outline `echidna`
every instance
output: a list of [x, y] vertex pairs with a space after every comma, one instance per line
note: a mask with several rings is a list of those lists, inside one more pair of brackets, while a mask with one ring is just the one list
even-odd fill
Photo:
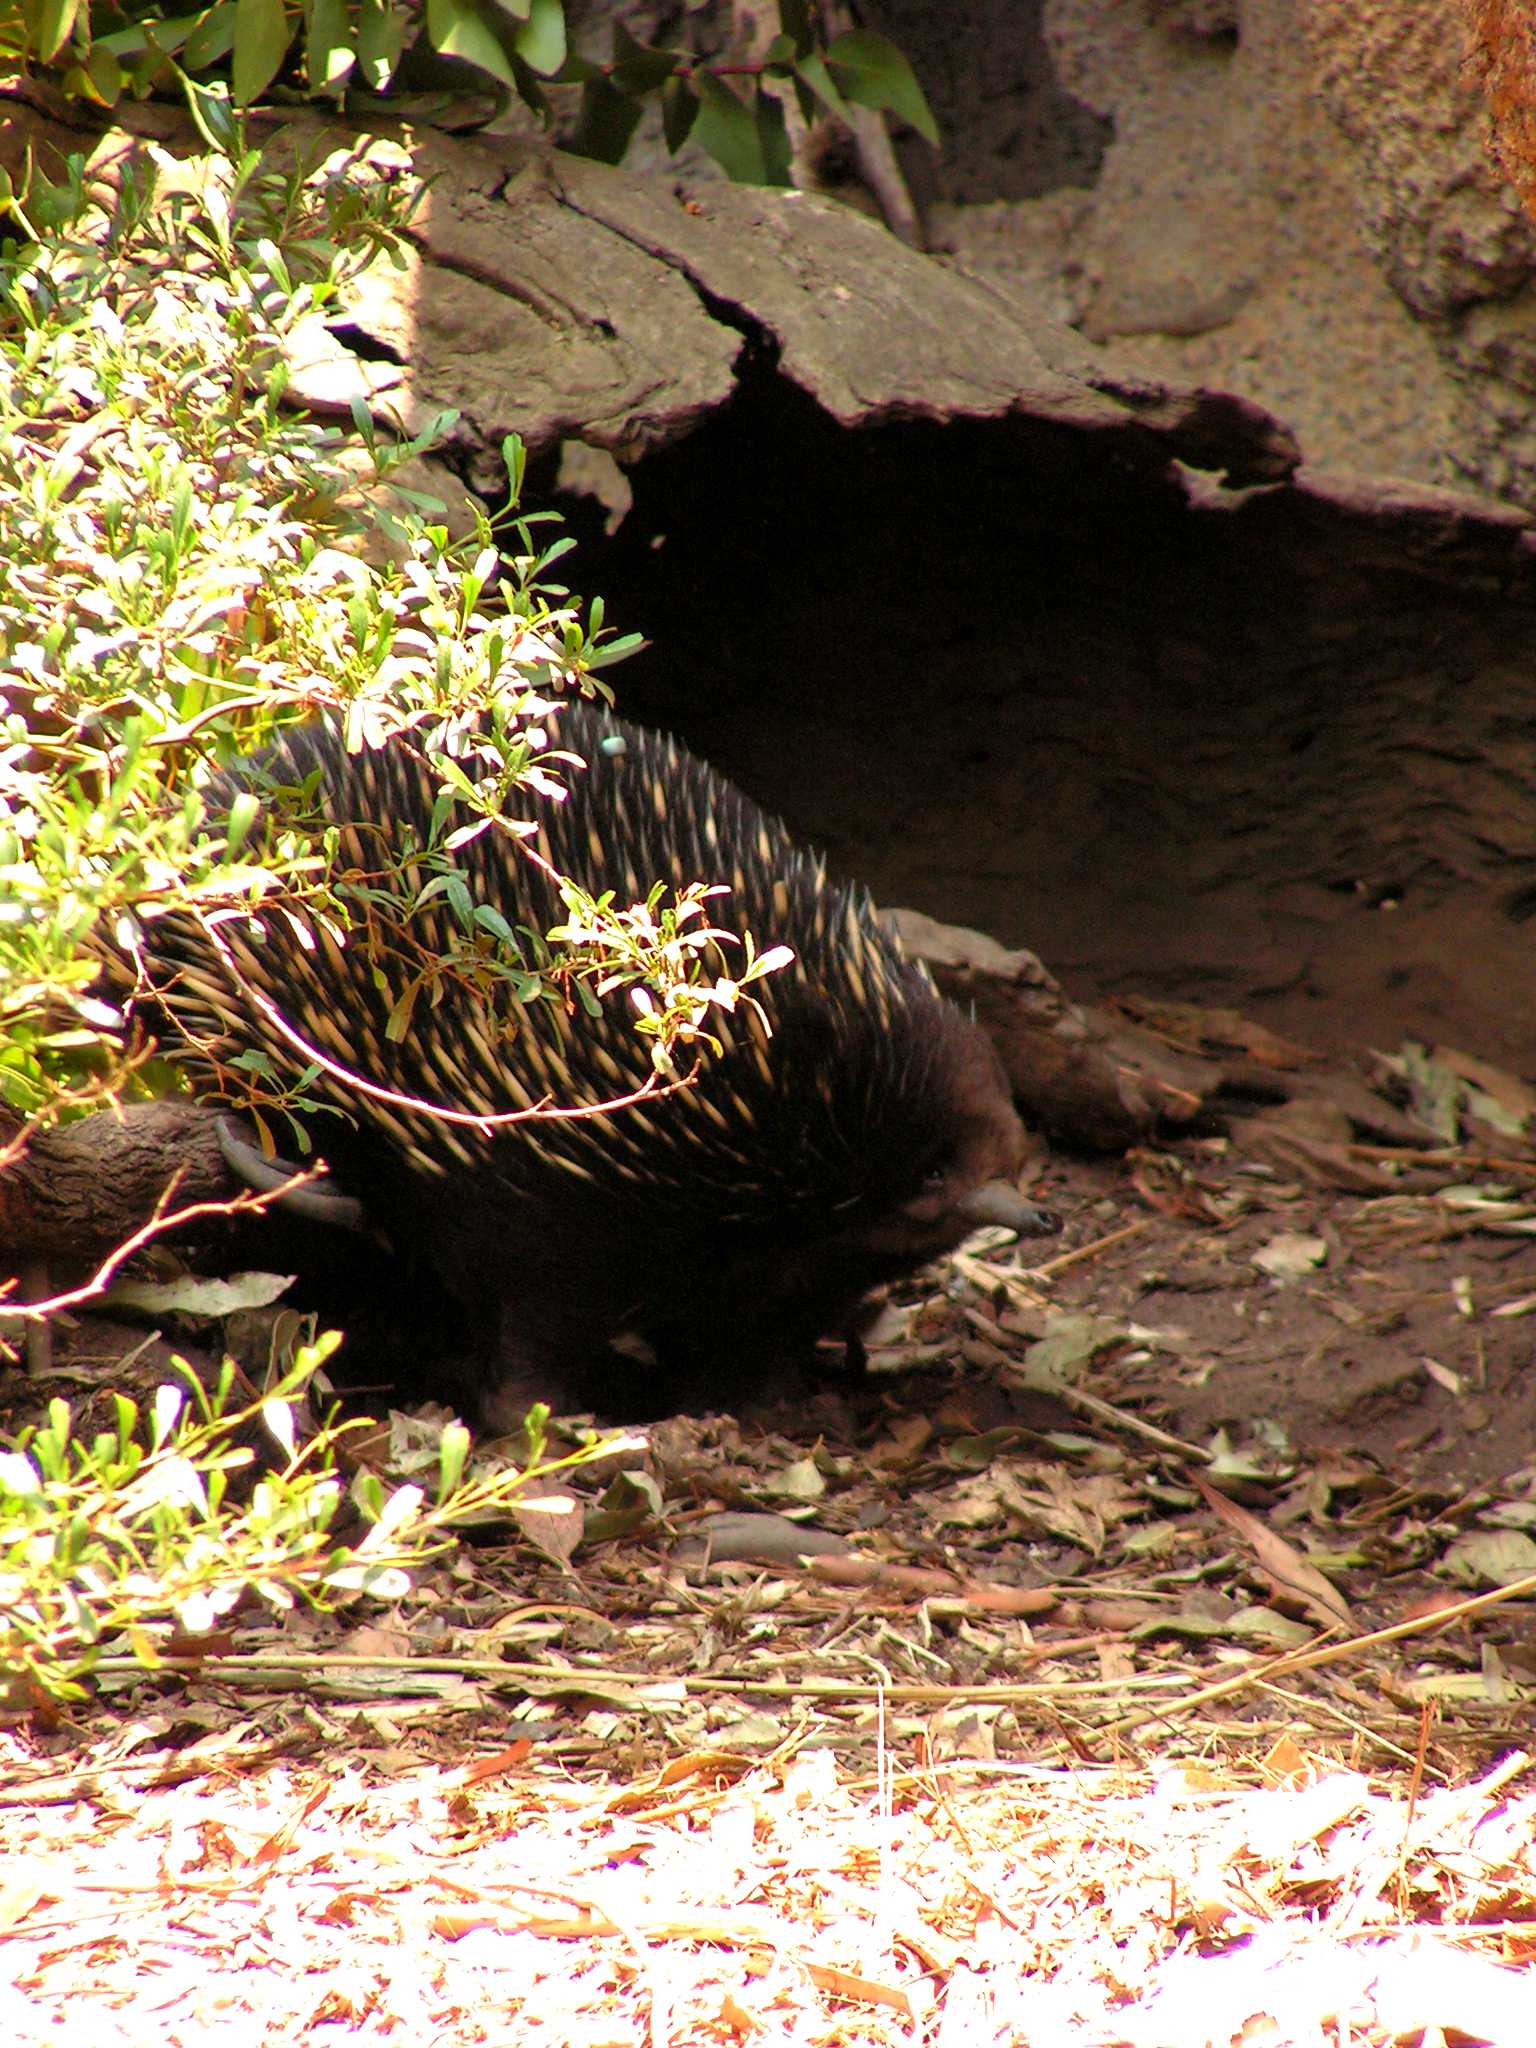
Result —
[[[220, 1061], [256, 1046], [289, 1076], [306, 1064], [293, 1036], [398, 1099], [348, 1091], [323, 1070], [308, 1086], [347, 1112], [316, 1124], [317, 1147], [404, 1263], [457, 1306], [456, 1392], [468, 1408], [503, 1416], [537, 1398], [650, 1414], [757, 1393], [819, 1337], [849, 1334], [867, 1292], [951, 1248], [981, 1220], [1054, 1228], [1014, 1187], [1023, 1135], [992, 1045], [902, 952], [862, 891], [834, 885], [782, 825], [676, 742], [574, 699], [560, 709], [555, 742], [589, 764], [569, 772], [565, 800], [537, 799], [537, 851], [589, 890], [639, 902], [655, 881], [720, 880], [731, 893], [710, 900], [712, 924], [794, 949], [794, 962], [753, 987], [768, 1027], [749, 1005], [709, 1023], [725, 1050], [703, 1059], [691, 1086], [604, 1115], [503, 1125], [490, 1135], [407, 1106], [411, 1100], [489, 1116], [542, 1104], [598, 1105], [633, 1093], [653, 1072], [627, 1001], [610, 997], [595, 1020], [577, 1005], [484, 996], [459, 979], [417, 1002], [403, 1037], [387, 1029], [407, 972], [385, 943], [296, 925], [269, 896], [257, 916], [225, 916], [216, 943], [197, 921], [177, 915], [149, 927], [144, 956], [166, 1008]], [[296, 730], [258, 762], [281, 785], [312, 777], [321, 814], [341, 826], [338, 862], [358, 883], [428, 836], [439, 781], [405, 740], [350, 755], [330, 723]], [[484, 830], [455, 855], [473, 898], [541, 937], [567, 914], [548, 876], [508, 835]], [[412, 938], [433, 952], [448, 943], [451, 914], [439, 897], [411, 920]], [[223, 795], [261, 776], [236, 771]]]

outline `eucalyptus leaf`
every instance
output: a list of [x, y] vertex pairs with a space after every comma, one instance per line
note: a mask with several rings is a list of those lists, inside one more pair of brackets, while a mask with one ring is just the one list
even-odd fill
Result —
[[834, 39], [825, 52], [826, 61], [836, 82], [847, 99], [861, 105], [893, 113], [936, 147], [939, 140], [939, 130], [906, 56], [885, 37], [869, 30], [852, 30]]
[[693, 138], [713, 158], [733, 181], [740, 183], [766, 183], [766, 168], [757, 120], [752, 110], [732, 91], [705, 72], [697, 77], [698, 111], [693, 126]]
[[445, 56], [455, 57], [480, 69], [510, 88], [517, 89], [513, 65], [497, 38], [471, 0], [427, 0], [426, 18], [428, 37], [432, 47]]
[[267, 89], [287, 56], [292, 42], [292, 33], [283, 0], [235, 0], [236, 9], [231, 83], [233, 100], [238, 107], [249, 106]]

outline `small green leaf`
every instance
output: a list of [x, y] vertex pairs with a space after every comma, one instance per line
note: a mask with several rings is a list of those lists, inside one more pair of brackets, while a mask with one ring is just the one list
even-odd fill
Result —
[[744, 103], [715, 78], [703, 72], [698, 76], [699, 108], [693, 127], [694, 137], [735, 183], [765, 183], [766, 171], [757, 121]]
[[186, 76], [183, 85], [194, 122], [210, 149], [233, 161], [241, 146], [241, 124], [230, 101], [228, 87], [221, 82], [205, 84]]
[[456, 1422], [446, 1425], [439, 1440], [439, 1473], [436, 1499], [440, 1504], [460, 1486], [466, 1466], [471, 1445], [470, 1432], [461, 1424]]
[[404, 11], [387, 0], [358, 0], [357, 27], [357, 53], [359, 70], [366, 85], [374, 91], [381, 91], [387, 86], [398, 64], [407, 29], [407, 19]]
[[906, 56], [883, 36], [868, 30], [852, 30], [836, 38], [825, 51], [826, 62], [845, 97], [863, 106], [889, 110], [936, 146], [939, 139], [938, 128]]
[[239, 853], [260, 813], [260, 800], [251, 790], [240, 791], [230, 805], [225, 824], [225, 849], [222, 857], [226, 861], [234, 859]]
[[427, 28], [430, 42], [441, 54], [458, 58], [473, 65], [508, 86], [517, 89], [513, 67], [493, 32], [469, 0], [427, 0]]
[[420, 983], [415, 981], [390, 1009], [386, 1022], [386, 1039], [392, 1043], [402, 1043], [409, 1034], [415, 1002], [420, 990]]
[[516, 507], [521, 495], [527, 462], [527, 449], [522, 437], [514, 433], [510, 433], [503, 438], [501, 446], [502, 459], [507, 473], [507, 511]]
[[567, 42], [563, 0], [531, 0], [531, 9], [525, 24], [517, 33], [514, 46], [517, 55], [537, 74], [547, 77], [559, 72], [565, 60]]
[[627, 658], [648, 644], [640, 633], [630, 633], [608, 642], [588, 655], [588, 668], [596, 670]]
[[502, 914], [491, 905], [477, 904], [474, 909], [474, 922], [477, 927], [488, 931], [503, 944], [515, 950], [518, 944], [515, 933]]
[[282, 65], [293, 39], [283, 0], [237, 0], [233, 51], [232, 90], [235, 105], [250, 106], [266, 89]]
[[572, 154], [614, 165], [621, 160], [640, 120], [642, 111], [641, 104], [627, 93], [615, 89], [609, 80], [599, 75], [589, 80], [583, 90], [578, 121], [565, 146]]
[[307, 23], [305, 69], [311, 91], [334, 92], [353, 68], [355, 60], [352, 25], [346, 0], [311, 0]]

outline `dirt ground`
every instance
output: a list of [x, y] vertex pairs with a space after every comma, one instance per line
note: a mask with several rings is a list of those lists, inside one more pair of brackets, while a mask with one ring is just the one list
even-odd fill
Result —
[[[1050, 1291], [1058, 1305], [1127, 1320], [1148, 1333], [1135, 1353], [1111, 1361], [1092, 1381], [1095, 1391], [1165, 1422], [1179, 1436], [1205, 1443], [1217, 1429], [1249, 1442], [1279, 1430], [1305, 1463], [1363, 1454], [1404, 1488], [1497, 1486], [1536, 1461], [1536, 1379], [1531, 1360], [1536, 1257], [1527, 1222], [1499, 1216], [1491, 1230], [1440, 1198], [1345, 1197], [1244, 1172], [1241, 1160], [1196, 1157], [1177, 1166], [1240, 1211], [1216, 1229], [1145, 1210], [1116, 1170], [1060, 1165], [1049, 1176], [1053, 1196], [1074, 1216], [1073, 1239], [1141, 1217], [1139, 1232], [1059, 1276]], [[1272, 1277], [1254, 1259], [1282, 1234], [1317, 1239], [1318, 1264], [1296, 1279]]]

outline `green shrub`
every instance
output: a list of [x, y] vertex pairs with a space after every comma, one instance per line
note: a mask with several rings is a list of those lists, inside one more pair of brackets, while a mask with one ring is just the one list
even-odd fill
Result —
[[[526, 1465], [465, 1478], [468, 1433], [454, 1423], [440, 1434], [432, 1495], [413, 1482], [388, 1491], [374, 1474], [362, 1471], [348, 1487], [338, 1460], [351, 1425], [328, 1424], [304, 1438], [301, 1419], [307, 1391], [333, 1340], [305, 1351], [266, 1397], [236, 1401], [232, 1367], [210, 1391], [187, 1370], [185, 1386], [161, 1386], [144, 1412], [122, 1394], [113, 1397], [114, 1425], [85, 1440], [76, 1433], [65, 1401], [51, 1401], [46, 1420], [0, 1452], [0, 1700], [13, 1708], [80, 1698], [105, 1659], [127, 1657], [147, 1672], [160, 1669], [168, 1655], [197, 1656], [198, 1640], [252, 1600], [283, 1610], [299, 1600], [326, 1610], [364, 1596], [393, 1601], [410, 1591], [410, 1571], [447, 1547], [453, 1529], [512, 1507], [528, 1485], [614, 1448], [599, 1446], [544, 1463], [538, 1410]], [[357, 1530], [362, 1533], [337, 1536], [338, 1520]]]
[[[569, 542], [539, 539], [544, 514], [521, 515], [495, 541], [487, 518], [456, 542], [432, 505], [386, 505], [356, 483], [360, 450], [381, 480], [434, 438], [390, 442], [362, 415], [348, 438], [285, 407], [285, 344], [332, 306], [359, 265], [389, 256], [410, 201], [403, 152], [379, 141], [333, 155], [308, 172], [267, 170], [254, 154], [177, 163], [149, 145], [125, 165], [115, 193], [88, 188], [83, 167], [10, 197], [20, 234], [0, 248], [0, 1100], [28, 1117], [97, 1102], [127, 1086], [118, 1017], [96, 981], [104, 948], [131, 955], [136, 927], [160, 914], [254, 900], [280, 879], [341, 925], [348, 911], [327, 889], [323, 833], [248, 836], [256, 803], [243, 798], [225, 825], [205, 821], [199, 790], [213, 768], [293, 720], [330, 706], [358, 745], [407, 726], [421, 741], [487, 709], [494, 713], [499, 766], [476, 783], [446, 760], [441, 840], [400, 882], [397, 909], [442, 893], [459, 916], [463, 960], [511, 978], [521, 1000], [537, 999], [551, 975], [575, 976], [593, 995], [641, 982], [650, 995], [638, 1022], [664, 1071], [676, 1043], [706, 1037], [711, 1006], [736, 999], [711, 957], [702, 878], [634, 913], [569, 891], [565, 950], [551, 963], [528, 960], [494, 906], [473, 902], [451, 858], [458, 833], [506, 827], [519, 785], [550, 774], [534, 762], [527, 724], [630, 645], [603, 634], [600, 603], [585, 617], [549, 573]], [[513, 497], [522, 482], [522, 450], [507, 449]]]

